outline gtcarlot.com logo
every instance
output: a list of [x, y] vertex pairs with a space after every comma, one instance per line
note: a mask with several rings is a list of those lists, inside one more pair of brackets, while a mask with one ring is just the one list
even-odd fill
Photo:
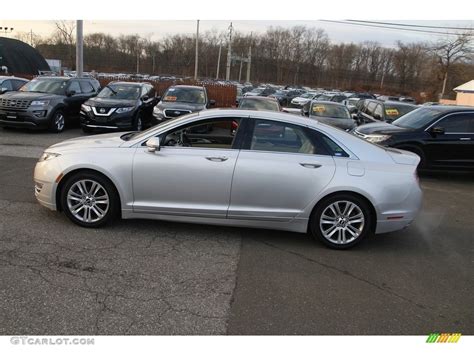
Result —
[[95, 338], [75, 337], [40, 337], [20, 336], [10, 337], [10, 343], [14, 345], [95, 345]]
[[461, 337], [461, 333], [431, 333], [428, 337], [426, 341], [426, 343], [457, 343]]

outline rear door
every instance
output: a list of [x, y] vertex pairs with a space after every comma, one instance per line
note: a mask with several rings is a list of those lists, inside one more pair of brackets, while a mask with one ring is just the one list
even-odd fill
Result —
[[433, 165], [438, 167], [467, 168], [474, 168], [474, 112], [466, 112], [447, 115], [432, 126], [435, 127], [440, 127], [446, 130], [444, 134], [431, 135], [427, 142], [428, 159], [430, 159]]
[[265, 219], [284, 222], [289, 221], [301, 213], [332, 179], [335, 171], [335, 164], [333, 158], [314, 140], [307, 127], [268, 119], [250, 119], [250, 126], [244, 144], [237, 161], [234, 174], [228, 218], [237, 219]]

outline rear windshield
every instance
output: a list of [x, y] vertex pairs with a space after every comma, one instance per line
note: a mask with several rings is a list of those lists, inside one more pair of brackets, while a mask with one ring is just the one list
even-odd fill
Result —
[[416, 106], [403, 105], [399, 105], [385, 104], [385, 115], [393, 120], [394, 120], [416, 109]]

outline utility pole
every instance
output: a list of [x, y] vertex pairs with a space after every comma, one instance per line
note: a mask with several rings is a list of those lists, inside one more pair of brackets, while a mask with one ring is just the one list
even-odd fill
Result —
[[226, 76], [226, 80], [230, 80], [231, 59], [232, 51], [231, 53], [232, 34], [233, 28], [232, 23], [231, 21], [229, 28], [229, 37], [228, 48], [227, 59]]
[[31, 28], [30, 30], [30, 34], [29, 32], [30, 36], [30, 46], [33, 46], [33, 32]]
[[200, 20], [197, 20], [197, 29], [196, 36], [195, 55], [195, 67], [194, 76], [194, 80], [197, 80], [198, 74], [198, 70], [199, 52], [199, 26]]
[[76, 27], [76, 76], [80, 79], [83, 75], [83, 20], [77, 20]]
[[219, 47], [219, 51], [217, 64], [216, 79], [218, 79], [220, 70], [220, 62], [221, 56], [222, 42], [220, 42]]
[[248, 58], [247, 63], [247, 67], [246, 82], [250, 82], [250, 78], [251, 64], [251, 46], [249, 46]]
[[152, 59], [152, 74], [156, 73], [155, 72], [155, 60], [156, 54], [157, 53], [153, 52]]
[[140, 62], [141, 46], [140, 40], [141, 39], [137, 38], [136, 47], [137, 54], [136, 59], [136, 74], [139, 74], [140, 70]]
[[240, 60], [239, 76], [238, 81], [241, 82], [242, 67], [243, 65], [243, 55], [242, 53]]

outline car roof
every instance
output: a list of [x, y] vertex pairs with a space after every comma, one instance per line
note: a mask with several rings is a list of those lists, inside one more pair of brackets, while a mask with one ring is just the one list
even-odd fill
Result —
[[171, 87], [176, 88], [192, 88], [196, 89], [196, 88], [200, 89], [204, 89], [204, 87], [203, 86], [191, 85], [172, 85], [174, 86], [170, 86], [171, 89]]
[[4, 80], [11, 79], [25, 81], [25, 82], [30, 80], [24, 78], [12, 76], [0, 76], [0, 80]]
[[142, 82], [135, 82], [118, 81], [114, 81], [109, 83], [109, 84], [120, 85], [136, 86], [138, 87], [147, 84], [151, 85], [150, 83]]
[[435, 111], [437, 111], [440, 113], [460, 112], [467, 111], [473, 111], [474, 113], [474, 107], [472, 106], [467, 106], [447, 105], [431, 105], [429, 106], [419, 106], [419, 108], [427, 109]]
[[336, 106], [347, 107], [344, 104], [332, 101], [325, 101], [311, 100], [311, 103], [324, 104], [332, 105]]

